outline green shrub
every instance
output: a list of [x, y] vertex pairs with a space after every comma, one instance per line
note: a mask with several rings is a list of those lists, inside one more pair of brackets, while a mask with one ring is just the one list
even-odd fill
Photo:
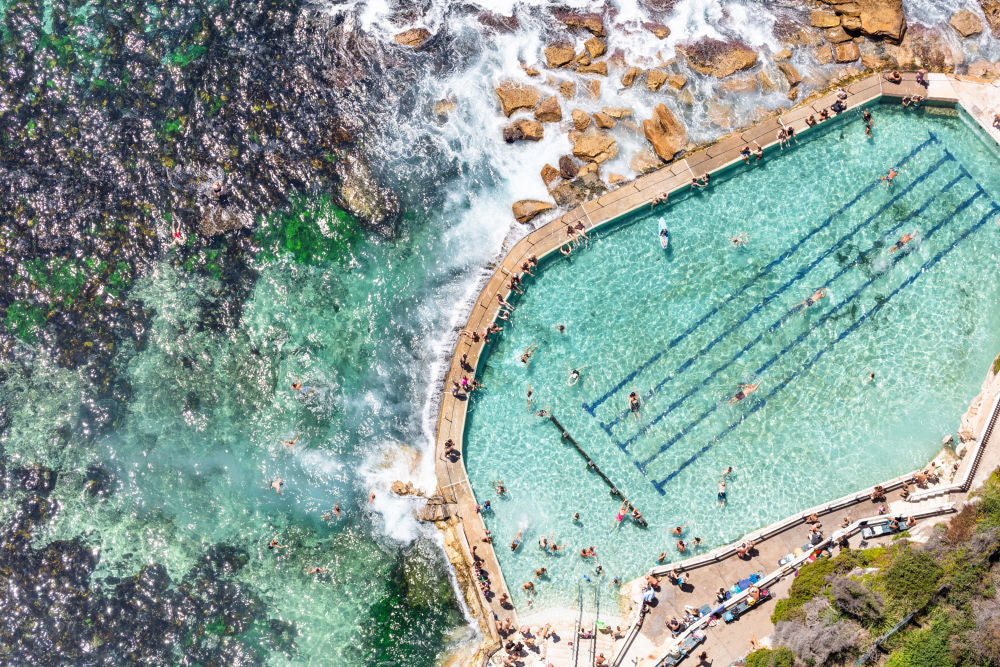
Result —
[[795, 620], [801, 617], [801, 607], [807, 602], [822, 591], [827, 586], [826, 577], [836, 571], [842, 562], [837, 559], [820, 559], [801, 567], [791, 586], [788, 598], [777, 601], [771, 620], [775, 624], [783, 620]]
[[942, 568], [928, 553], [914, 551], [908, 544], [901, 544], [898, 549], [890, 565], [882, 571], [881, 580], [886, 592], [898, 601], [907, 601], [911, 610], [924, 605], [937, 590], [938, 583], [944, 573]]
[[1000, 525], [1000, 467], [990, 475], [984, 486], [982, 493], [982, 499], [978, 506], [979, 522], [978, 530], [982, 530]]
[[935, 616], [929, 627], [910, 631], [905, 634], [902, 647], [898, 650], [892, 652], [886, 662], [884, 667], [949, 667], [955, 663], [950, 650], [951, 640], [953, 632], [953, 625], [946, 615], [942, 613]]
[[761, 648], [747, 656], [746, 661], [746, 667], [793, 667], [795, 660], [795, 655], [793, 651], [787, 647], [782, 646], [775, 649]]

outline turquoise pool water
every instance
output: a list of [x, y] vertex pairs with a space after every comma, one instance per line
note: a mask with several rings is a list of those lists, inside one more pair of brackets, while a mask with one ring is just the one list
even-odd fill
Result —
[[[956, 111], [876, 106], [874, 137], [868, 140], [856, 111], [804, 138], [791, 150], [769, 152], [759, 165], [740, 166], [702, 191], [672, 198], [669, 205], [592, 235], [587, 247], [549, 261], [514, 301], [517, 309], [478, 370], [483, 387], [472, 399], [465, 441], [466, 465], [479, 500], [491, 499], [494, 511], [485, 515], [516, 604], [526, 603], [520, 587], [543, 565], [549, 576], [535, 583], [534, 608], [573, 602], [579, 584], [600, 586], [611, 608], [617, 593], [611, 577], [633, 578], [652, 565], [661, 551], [681, 559], [667, 528], [686, 524], [684, 538], [701, 537], [706, 550], [796, 511], [921, 466], [939, 450], [942, 436], [954, 431], [1000, 345], [996, 267], [1000, 258], [1000, 177], [993, 148]], [[614, 530], [619, 503], [552, 423], [533, 412], [548, 407], [598, 465], [645, 515], [648, 529], [627, 521]], [[669, 251], [661, 251], [656, 232], [660, 214], [668, 219], [672, 241]], [[719, 474], [733, 465], [725, 507], [716, 502]], [[566, 546], [559, 556], [546, 555], [536, 544], [543, 534]], [[761, 381], [758, 391], [736, 404], [728, 403], [740, 384]], [[795, 306], [824, 286], [830, 295], [800, 312]], [[595, 575], [595, 562], [577, 555], [586, 546], [595, 546], [604, 576]], [[888, 252], [898, 238], [917, 229], [917, 238], [900, 252]], [[627, 410], [629, 392], [638, 392], [643, 404], [637, 420]], [[497, 499], [490, 483], [503, 479], [510, 497]], [[878, 179], [892, 166], [900, 172], [890, 188]], [[525, 544], [513, 554], [507, 546], [520, 528]], [[518, 359], [528, 346], [537, 346], [528, 369]], [[730, 237], [749, 234], [746, 247], [731, 248]], [[569, 371], [581, 372], [579, 383], [568, 386]], [[526, 404], [529, 385], [534, 392], [532, 409]]]

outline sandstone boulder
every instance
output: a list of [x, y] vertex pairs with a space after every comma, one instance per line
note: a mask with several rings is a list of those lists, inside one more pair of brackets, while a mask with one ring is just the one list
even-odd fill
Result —
[[659, 39], [666, 39], [671, 33], [670, 28], [664, 24], [656, 22], [647, 22], [642, 25], [646, 29]]
[[900, 45], [890, 47], [894, 59], [900, 67], [921, 67], [943, 71], [952, 71], [964, 62], [966, 56], [953, 36], [938, 29], [916, 24], [909, 27]]
[[608, 182], [613, 185], [616, 185], [625, 181], [627, 179], [623, 175], [612, 172], [608, 174]]
[[414, 48], [418, 48], [424, 44], [431, 36], [430, 31], [425, 28], [412, 28], [395, 35], [394, 39], [398, 44]]
[[792, 50], [788, 48], [784, 48], [774, 54], [774, 58], [776, 61], [785, 60], [789, 60], [792, 56]]
[[558, 42], [546, 47], [543, 52], [546, 59], [546, 63], [549, 68], [558, 68], [566, 65], [573, 61], [576, 55], [573, 45], [567, 42]]
[[1000, 63], [997, 63], [984, 60], [978, 60], [968, 65], [967, 72], [968, 76], [990, 79], [1000, 77]]
[[834, 45], [834, 61], [840, 63], [855, 62], [860, 56], [859, 46], [853, 41], [849, 41]]
[[642, 149], [632, 156], [629, 165], [632, 170], [638, 173], [643, 174], [654, 171], [663, 165], [662, 161], [652, 149], [647, 147]]
[[573, 12], [560, 12], [555, 14], [556, 18], [570, 28], [582, 28], [599, 37], [603, 37], [605, 34], [602, 17], [597, 14], [589, 14]]
[[802, 77], [794, 66], [788, 62], [777, 62], [777, 67], [785, 77], [790, 87], [791, 86], [795, 86], [802, 82]]
[[553, 95], [541, 101], [534, 113], [535, 119], [542, 122], [557, 122], [562, 120], [562, 112], [557, 97]]
[[669, 109], [663, 104], [659, 104], [654, 109], [652, 118], [643, 121], [644, 135], [660, 158], [668, 162], [674, 159], [675, 155], [685, 148], [687, 141], [687, 132], [685, 127]]
[[841, 26], [837, 26], [826, 30], [824, 32], [825, 39], [832, 44], [836, 44], [851, 40], [852, 38]]
[[578, 72], [584, 74], [595, 74], [603, 76], [608, 76], [608, 67], [606, 61], [598, 61], [590, 64], [582, 66], [577, 69]]
[[424, 494], [420, 490], [415, 488], [411, 482], [404, 482], [397, 480], [392, 483], [391, 487], [391, 491], [394, 495], [401, 496], [423, 496]]
[[823, 10], [813, 10], [810, 14], [810, 23], [813, 27], [824, 28], [829, 28], [840, 25], [841, 21], [839, 16], [835, 13]]
[[988, 24], [994, 37], [1000, 37], [1000, 0], [979, 0], [982, 9]]
[[641, 73], [641, 69], [635, 66], [630, 66], [623, 75], [621, 82], [623, 86], [627, 88], [632, 86], [637, 76]]
[[670, 74], [667, 78], [667, 82], [669, 86], [675, 90], [680, 90], [686, 85], [687, 79], [685, 76], [678, 74]]
[[572, 151], [574, 156], [586, 161], [600, 163], [617, 156], [617, 144], [614, 138], [603, 132], [592, 131], [582, 134], [574, 143]]
[[591, 64], [591, 56], [586, 50], [582, 50], [575, 58], [574, 62], [576, 66], [583, 66]]
[[976, 14], [969, 10], [961, 10], [952, 15], [949, 21], [949, 25], [959, 33], [964, 38], [981, 33], [984, 28], [983, 22]]
[[536, 67], [530, 66], [523, 62], [520, 63], [522, 69], [528, 76], [532, 77], [536, 77], [540, 76], [540, 72]]
[[540, 174], [543, 181], [547, 187], [560, 178], [560, 173], [558, 169], [546, 163], [541, 170]]
[[571, 115], [575, 129], [583, 131], [591, 124], [591, 117], [586, 113], [579, 109], [573, 109]]
[[559, 174], [567, 180], [575, 178], [579, 172], [579, 167], [573, 157], [569, 155], [564, 155], [559, 158], [558, 164], [559, 166]]
[[708, 38], [704, 38], [696, 42], [677, 47], [683, 54], [692, 68], [702, 74], [723, 78], [741, 70], [752, 67], [757, 62], [757, 53], [749, 47], [737, 41], [725, 41]]
[[594, 99], [598, 99], [600, 96], [601, 84], [601, 80], [594, 79], [589, 82], [587, 86], [588, 91]]
[[520, 119], [503, 129], [503, 137], [506, 143], [513, 143], [521, 140], [540, 141], [543, 137], [543, 128], [542, 124], [536, 121], [527, 119]]
[[596, 164], [591, 164], [592, 170], [585, 173], [583, 169], [580, 176], [570, 181], [564, 181], [549, 191], [559, 206], [572, 207], [604, 194], [607, 190], [607, 186], [600, 178]]
[[571, 81], [564, 81], [559, 84], [558, 88], [560, 95], [567, 99], [571, 99], [575, 94], [576, 88], [576, 84]]
[[833, 63], [833, 54], [831, 46], [828, 44], [824, 44], [817, 47], [815, 53], [815, 57], [818, 63], [822, 65]]
[[647, 75], [647, 87], [652, 91], [656, 91], [660, 89], [667, 78], [667, 74], [663, 71], [654, 69], [649, 71]]
[[632, 109], [621, 107], [604, 107], [602, 111], [613, 118], [618, 119], [627, 118], [632, 116]]
[[862, 32], [870, 37], [887, 39], [897, 43], [902, 39], [906, 29], [906, 22], [902, 7], [902, 0], [858, 0], [857, 4], [860, 9], [859, 15]]
[[514, 216], [517, 221], [523, 224], [528, 222], [542, 212], [553, 209], [553, 205], [547, 202], [538, 200], [520, 200], [512, 204], [512, 211]]
[[515, 111], [519, 109], [533, 110], [538, 104], [541, 95], [536, 88], [516, 81], [504, 81], [494, 89], [500, 100], [504, 114], [508, 117]]
[[593, 113], [594, 120], [597, 127], [603, 129], [612, 129], [615, 125], [615, 120], [610, 116], [602, 112]]
[[741, 76], [727, 79], [722, 85], [723, 89], [730, 92], [743, 93], [751, 92], [757, 89], [758, 78], [754, 76]]
[[584, 47], [592, 58], [598, 58], [606, 52], [606, 45], [604, 41], [597, 37], [592, 37], [584, 42]]

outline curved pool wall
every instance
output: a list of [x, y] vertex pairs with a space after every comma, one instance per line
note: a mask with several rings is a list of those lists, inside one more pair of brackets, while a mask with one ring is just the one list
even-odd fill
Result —
[[[661, 550], [680, 558], [664, 528], [685, 523], [711, 547], [804, 507], [916, 467], [932, 456], [979, 384], [981, 369], [997, 348], [995, 320], [984, 305], [997, 302], [997, 286], [981, 282], [983, 267], [996, 264], [1000, 241], [992, 221], [969, 230], [990, 214], [1000, 184], [990, 168], [990, 155], [959, 118], [878, 106], [873, 140], [868, 141], [852, 112], [803, 138], [793, 151], [771, 151], [759, 167], [734, 166], [731, 179], [714, 176], [711, 191], [675, 196], [668, 207], [590, 234], [589, 247], [553, 259], [528, 283], [514, 316], [479, 367], [483, 387], [471, 400], [466, 433], [466, 465], [477, 496], [492, 499], [496, 511], [484, 518], [497, 537], [499, 559], [517, 605], [523, 604], [519, 586], [544, 565], [550, 577], [536, 584], [535, 606], [570, 603], [584, 575], [595, 582], [594, 563], [577, 557], [578, 548], [595, 545], [606, 577], [630, 578], [647, 569]], [[651, 522], [649, 530], [627, 523], [612, 532], [618, 503], [549, 422], [533, 416], [524, 401], [527, 384], [534, 386], [537, 408], [551, 407], [563, 424]], [[750, 379], [761, 366], [764, 383], [756, 396], [732, 408], [724, 400], [737, 382]], [[926, 235], [919, 248], [891, 257], [885, 249], [911, 222]], [[827, 281], [833, 297], [799, 316], [789, 316], [790, 307]], [[724, 510], [715, 501], [717, 472], [729, 464], [737, 468]], [[656, 216], [668, 215], [674, 241], [665, 255], [655, 241]], [[632, 384], [645, 399], [641, 423], [622, 413]], [[542, 532], [569, 546], [563, 556], [547, 556], [535, 545]], [[894, 162], [902, 173], [891, 190], [868, 187]], [[729, 235], [748, 230], [752, 243], [744, 250], [730, 250]], [[511, 490], [511, 499], [497, 500], [488, 484], [499, 477]], [[514, 555], [504, 546], [524, 526], [526, 544]], [[528, 344], [539, 344], [527, 372], [517, 359]], [[582, 367], [581, 381], [573, 388], [566, 385], [569, 367]], [[842, 155], [837, 161], [824, 154], [834, 141]], [[862, 383], [868, 367], [877, 371], [874, 384]], [[778, 259], [750, 288], [742, 287]], [[846, 205], [825, 228], [813, 230]], [[610, 598], [615, 587], [601, 584]], [[569, 519], [578, 510], [581, 524]]]

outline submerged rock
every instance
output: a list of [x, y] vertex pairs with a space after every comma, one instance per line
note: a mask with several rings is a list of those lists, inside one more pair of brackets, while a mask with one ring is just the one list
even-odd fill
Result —
[[36, 493], [43, 497], [48, 497], [55, 485], [57, 480], [57, 473], [54, 471], [40, 464], [32, 464], [32, 465], [20, 467], [13, 470], [13, 475], [16, 481], [17, 486], [22, 490]]
[[667, 74], [663, 70], [654, 69], [647, 73], [647, 84], [648, 89], [655, 92], [659, 90], [667, 79]]
[[643, 121], [644, 135], [660, 158], [668, 162], [673, 160], [677, 153], [683, 150], [687, 143], [687, 132], [685, 127], [669, 109], [663, 104], [659, 104], [654, 109], [652, 118]]
[[640, 174], [649, 173], [663, 166], [663, 162], [659, 157], [652, 149], [647, 147], [642, 149], [633, 155], [630, 161], [629, 165], [632, 170]]
[[670, 28], [663, 23], [653, 22], [644, 22], [643, 27], [659, 39], [666, 39], [671, 33]]
[[395, 194], [385, 186], [381, 185], [372, 172], [368, 163], [356, 155], [350, 154], [337, 161], [335, 172], [341, 181], [336, 198], [338, 205], [350, 214], [373, 228], [387, 233], [399, 215], [399, 201]]
[[696, 42], [676, 47], [682, 52], [690, 66], [701, 74], [710, 75], [720, 78], [728, 76], [739, 70], [747, 69], [755, 65], [758, 57], [756, 51], [744, 44], [734, 40], [725, 41], [709, 38], [704, 38]]
[[599, 37], [605, 36], [605, 31], [602, 17], [597, 14], [582, 13], [569, 11], [558, 11], [554, 13], [555, 18], [571, 28], [582, 28]]
[[538, 200], [520, 200], [512, 204], [512, 211], [514, 216], [517, 221], [523, 224], [528, 222], [541, 213], [555, 207], [550, 203]]

